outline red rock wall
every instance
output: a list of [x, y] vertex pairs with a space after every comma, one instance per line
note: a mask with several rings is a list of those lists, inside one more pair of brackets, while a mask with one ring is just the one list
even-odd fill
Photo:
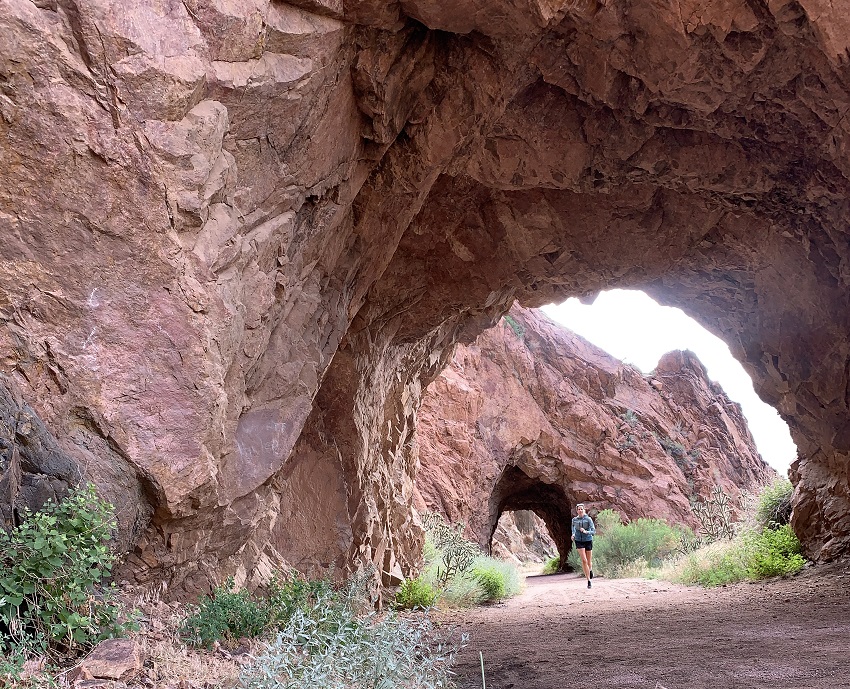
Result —
[[[420, 464], [415, 485], [425, 507], [441, 512], [451, 521], [465, 521], [469, 536], [486, 549], [503, 512], [519, 502], [543, 516], [557, 544], [569, 546], [569, 521], [578, 502], [584, 502], [591, 512], [615, 508], [624, 518], [653, 517], [698, 527], [690, 502], [699, 496], [708, 497], [716, 485], [737, 501], [743, 491], [753, 491], [776, 475], [759, 456], [739, 406], [708, 379], [704, 367], [690, 351], [665, 354], [652, 376], [645, 376], [536, 312], [514, 306], [496, 327], [483, 333], [471, 345], [458, 347], [449, 365], [427, 389], [418, 418], [417, 435]], [[561, 497], [561, 505], [547, 504], [554, 493]]]
[[802, 456], [795, 468], [795, 523], [810, 556], [826, 559], [850, 552], [850, 343], [848, 216], [850, 162], [847, 2], [616, 3], [509, 0], [376, 2], [372, 0], [185, 0], [0, 0], [0, 365], [63, 448], [122, 507], [122, 542], [135, 543], [126, 573], [142, 580], [167, 578], [175, 591], [195, 592], [221, 576], [258, 577], [285, 559], [308, 569], [332, 562], [394, 570], [414, 560], [422, 536], [410, 514], [413, 430], [420, 391], [438, 373], [456, 339], [469, 340], [498, 319], [516, 297], [531, 306], [616, 285], [648, 288], [661, 302], [678, 304], [728, 341], [754, 377], [758, 391], [788, 419]]

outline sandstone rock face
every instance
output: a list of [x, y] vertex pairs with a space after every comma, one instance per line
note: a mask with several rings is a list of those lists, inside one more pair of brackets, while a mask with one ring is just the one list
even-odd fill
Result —
[[549, 534], [544, 522], [531, 510], [517, 510], [504, 513], [499, 520], [491, 541], [491, 552], [494, 557], [513, 562], [520, 566], [531, 564], [541, 564], [558, 554], [557, 549]]
[[458, 347], [450, 364], [427, 389], [419, 416], [417, 436], [421, 466], [415, 483], [426, 505], [454, 521], [466, 521], [469, 536], [487, 549], [504, 511], [531, 510], [543, 519], [565, 562], [570, 546], [570, 522], [576, 503], [583, 502], [593, 514], [602, 509], [616, 509], [625, 518], [653, 517], [694, 527], [699, 525], [691, 509], [691, 500], [708, 496], [717, 485], [734, 499], [768, 481], [776, 474], [759, 456], [739, 406], [708, 380], [704, 367], [691, 352], [670, 352], [661, 359], [653, 375], [647, 377], [538, 313], [514, 306], [497, 327], [483, 333], [471, 345]]
[[664, 302], [680, 305], [728, 341], [754, 377], [758, 391], [789, 420], [802, 457], [795, 468], [795, 524], [810, 555], [824, 560], [850, 551], [850, 333], [848, 223], [850, 120], [848, 1], [613, 3], [587, 1], [282, 0], [0, 0], [0, 366], [82, 472], [123, 498], [120, 538], [134, 544], [127, 575], [170, 579], [173, 591], [195, 592], [220, 576], [254, 577], [285, 560], [306, 568], [369, 562], [391, 571], [414, 561], [422, 535], [410, 510], [415, 459], [412, 440], [421, 389], [441, 370], [456, 340], [470, 341], [518, 299], [530, 306], [611, 286], [642, 287]]

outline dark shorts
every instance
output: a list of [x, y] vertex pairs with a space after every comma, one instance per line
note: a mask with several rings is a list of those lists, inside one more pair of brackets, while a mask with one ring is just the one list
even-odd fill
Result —
[[576, 549], [584, 549], [588, 551], [592, 551], [593, 540], [587, 541], [582, 541], [576, 540], [574, 543]]

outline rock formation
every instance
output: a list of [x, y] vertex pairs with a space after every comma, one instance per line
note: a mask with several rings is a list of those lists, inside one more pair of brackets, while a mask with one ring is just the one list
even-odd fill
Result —
[[122, 489], [122, 540], [134, 544], [125, 576], [169, 580], [173, 591], [197, 592], [219, 576], [257, 577], [283, 559], [305, 568], [373, 562], [385, 572], [408, 565], [422, 537], [409, 508], [415, 459], [411, 443], [420, 391], [439, 372], [456, 340], [470, 341], [503, 314], [515, 298], [531, 306], [616, 285], [647, 288], [660, 301], [681, 306], [728, 342], [754, 378], [758, 392], [788, 420], [802, 457], [791, 473], [796, 486], [794, 522], [810, 556], [824, 560], [850, 552], [850, 342], [848, 206], [850, 191], [849, 0], [752, 0], [604, 3], [593, 0], [290, 0], [0, 0], [0, 367], [83, 472]]
[[533, 512], [528, 510], [517, 510], [504, 513], [499, 520], [491, 541], [491, 552], [494, 557], [513, 562], [520, 566], [531, 564], [541, 564], [558, 555], [557, 549], [549, 534], [544, 522]]
[[543, 519], [564, 560], [571, 547], [569, 525], [576, 503], [584, 502], [591, 512], [612, 508], [626, 518], [653, 517], [694, 527], [699, 526], [690, 506], [697, 497], [707, 498], [716, 485], [736, 500], [743, 491], [755, 490], [776, 475], [758, 454], [738, 404], [730, 401], [718, 386], [710, 381], [700, 361], [691, 352], [670, 352], [661, 359], [653, 375], [647, 377], [536, 312], [514, 307], [499, 326], [483, 333], [471, 345], [459, 347], [447, 368], [427, 389], [419, 415], [417, 433], [421, 466], [415, 483], [427, 507], [438, 510], [451, 521], [466, 521], [469, 536], [487, 549], [502, 513], [516, 509], [533, 510]]

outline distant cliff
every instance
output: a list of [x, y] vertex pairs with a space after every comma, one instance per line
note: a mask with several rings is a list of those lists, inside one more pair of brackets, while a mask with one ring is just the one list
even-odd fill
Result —
[[427, 390], [417, 426], [420, 466], [416, 482], [421, 505], [441, 512], [453, 521], [467, 521], [469, 535], [486, 547], [503, 512], [522, 509], [535, 511], [545, 521], [559, 550], [569, 546], [569, 519], [575, 503], [585, 502], [591, 510], [614, 508], [627, 518], [654, 517], [695, 526], [690, 501], [719, 485], [734, 498], [770, 479], [775, 473], [759, 456], [738, 404], [730, 401], [691, 352], [670, 352], [663, 357], [653, 375], [645, 376], [538, 313], [515, 306], [499, 325], [483, 334], [469, 346], [459, 346], [450, 364]]

